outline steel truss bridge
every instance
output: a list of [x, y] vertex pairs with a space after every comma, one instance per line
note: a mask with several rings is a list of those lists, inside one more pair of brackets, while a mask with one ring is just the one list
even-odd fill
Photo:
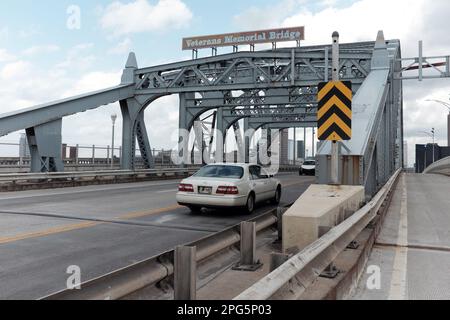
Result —
[[[213, 135], [205, 142], [203, 115], [211, 113], [211, 127], [224, 134], [233, 127], [239, 149], [244, 151], [246, 161], [251, 137], [240, 136], [240, 120], [244, 119], [244, 133], [249, 129], [274, 128], [317, 127], [317, 83], [331, 79], [331, 45], [318, 46], [286, 48], [254, 52], [240, 52], [144, 68], [139, 68], [134, 53], [130, 53], [122, 77], [120, 85], [6, 114], [0, 115], [0, 136], [25, 129], [30, 147], [32, 172], [57, 172], [64, 171], [61, 152], [61, 141], [62, 118], [119, 101], [123, 118], [122, 147], [122, 170], [133, 170], [135, 166], [135, 152], [137, 143], [146, 167], [153, 168], [154, 164], [143, 114], [157, 99], [178, 93], [180, 100], [179, 129], [194, 130], [197, 145], [211, 150], [215, 143], [216, 158], [219, 162], [224, 139], [219, 139]], [[375, 42], [340, 44], [339, 69], [340, 80], [352, 81], [354, 94], [353, 107], [353, 140], [341, 144], [340, 179], [343, 184], [366, 186], [367, 194], [374, 194], [403, 163], [403, 105], [402, 86], [403, 72], [411, 71], [419, 72], [419, 76], [410, 78], [426, 79], [421, 70], [428, 67], [439, 71], [436, 77], [450, 77], [447, 62], [445, 72], [438, 68], [443, 65], [427, 62], [427, 58], [409, 59], [409, 65], [404, 68], [399, 40], [386, 41], [381, 31]], [[328, 183], [331, 147], [325, 142], [318, 151], [318, 175], [320, 183]], [[188, 150], [189, 141], [180, 138], [180, 150]], [[187, 162], [191, 152], [183, 152], [182, 157]]]

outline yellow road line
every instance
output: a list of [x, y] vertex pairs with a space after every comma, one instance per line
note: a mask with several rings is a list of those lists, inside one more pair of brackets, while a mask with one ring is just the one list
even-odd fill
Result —
[[[56, 227], [41, 231], [21, 234], [9, 237], [0, 238], [0, 244], [5, 244], [19, 241], [29, 239], [43, 237], [56, 234], [77, 230], [89, 228], [103, 224], [106, 222], [82, 222], [84, 223], [73, 224]], [[174, 205], [168, 207], [151, 210], [140, 211], [131, 213], [117, 217], [116, 219], [125, 220], [155, 215], [160, 214], [178, 209], [183, 207], [178, 205]], [[300, 181], [295, 183], [285, 184], [284, 183], [283, 187], [287, 187], [295, 185], [304, 183], [304, 181]]]
[[143, 211], [141, 211], [130, 213], [116, 218], [119, 219], [125, 220], [129, 219], [150, 216], [171, 211], [178, 209], [183, 207], [177, 205], [176, 205], [168, 207], [147, 211], [149, 210]]
[[[82, 222], [84, 223], [73, 224], [52, 228], [41, 231], [21, 234], [9, 237], [0, 238], [0, 244], [5, 244], [28, 239], [43, 237], [56, 234], [77, 230], [89, 228], [103, 224], [107, 222]], [[134, 218], [142, 217], [160, 214], [180, 208], [182, 208], [177, 205], [164, 208], [135, 212], [115, 218], [117, 219], [126, 220]]]
[[50, 235], [55, 234], [81, 229], [92, 227], [100, 224], [102, 224], [98, 222], [87, 222], [83, 223], [68, 225], [52, 228], [38, 232], [28, 233], [16, 235], [16, 236], [0, 238], [0, 244], [4, 244], [32, 238], [36, 238]]

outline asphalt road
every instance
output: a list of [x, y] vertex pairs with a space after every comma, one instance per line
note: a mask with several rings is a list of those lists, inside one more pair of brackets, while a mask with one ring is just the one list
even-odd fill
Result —
[[[251, 218], [235, 210], [207, 211], [194, 215], [188, 210], [176, 204], [175, 195], [179, 181], [160, 181], [129, 184], [4, 193], [0, 194], [0, 299], [36, 299], [66, 288], [68, 267], [73, 265], [81, 267], [83, 282], [166, 251], [178, 245], [191, 242]], [[295, 201], [315, 180], [311, 177], [300, 177], [294, 174], [284, 174], [277, 177], [282, 181], [283, 187], [282, 205]], [[261, 205], [253, 215], [258, 215], [274, 207], [269, 205]]]

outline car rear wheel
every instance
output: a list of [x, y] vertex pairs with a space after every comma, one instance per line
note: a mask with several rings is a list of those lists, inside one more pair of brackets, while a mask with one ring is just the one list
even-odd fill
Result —
[[188, 206], [189, 210], [193, 213], [200, 213], [202, 208], [198, 206]]
[[272, 204], [278, 205], [280, 203], [281, 199], [282, 191], [280, 186], [278, 186], [275, 196], [272, 200]]
[[253, 213], [255, 208], [255, 198], [254, 194], [251, 194], [248, 198], [247, 203], [245, 209], [246, 213], [249, 214]]

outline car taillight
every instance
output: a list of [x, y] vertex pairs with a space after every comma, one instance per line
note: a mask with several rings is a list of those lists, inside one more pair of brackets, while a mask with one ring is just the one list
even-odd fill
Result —
[[189, 184], [180, 184], [179, 187], [179, 192], [194, 192], [194, 190], [193, 185]]
[[218, 194], [231, 195], [238, 195], [239, 193], [239, 191], [237, 187], [231, 186], [219, 186], [216, 193]]

